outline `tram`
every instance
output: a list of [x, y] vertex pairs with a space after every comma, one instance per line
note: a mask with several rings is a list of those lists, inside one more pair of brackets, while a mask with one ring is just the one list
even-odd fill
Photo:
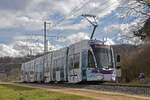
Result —
[[111, 46], [107, 45], [102, 41], [98, 40], [83, 40], [81, 41], [73, 44], [67, 47], [54, 51], [52, 51], [42, 56], [25, 63], [22, 64], [21, 73], [21, 78], [22, 82], [43, 82], [47, 83], [54, 82], [64, 82], [75, 83], [93, 81], [103, 82], [108, 81], [115, 81], [116, 79], [116, 66], [115, 55]]

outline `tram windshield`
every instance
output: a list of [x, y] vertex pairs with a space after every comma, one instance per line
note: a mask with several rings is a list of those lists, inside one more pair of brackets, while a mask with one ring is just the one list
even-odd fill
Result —
[[112, 66], [112, 61], [111, 52], [110, 48], [109, 48], [106, 46], [99, 46], [93, 45], [95, 46], [92, 46], [94, 54], [96, 58], [97, 66], [100, 68], [111, 68]]

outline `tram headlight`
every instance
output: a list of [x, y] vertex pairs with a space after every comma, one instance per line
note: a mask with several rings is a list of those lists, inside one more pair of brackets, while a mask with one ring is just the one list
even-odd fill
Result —
[[116, 73], [117, 72], [113, 71], [111, 79], [113, 80], [111, 81], [116, 81]]
[[110, 68], [107, 66], [103, 66], [102, 70], [103, 69], [104, 70], [108, 70]]

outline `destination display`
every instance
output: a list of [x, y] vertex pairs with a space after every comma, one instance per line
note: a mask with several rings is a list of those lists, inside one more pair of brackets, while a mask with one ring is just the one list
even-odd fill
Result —
[[90, 40], [87, 42], [91, 45], [97, 44], [98, 45], [104, 45], [104, 42], [106, 41], [96, 40]]
[[104, 45], [94, 45], [94, 48], [108, 48], [108, 46]]

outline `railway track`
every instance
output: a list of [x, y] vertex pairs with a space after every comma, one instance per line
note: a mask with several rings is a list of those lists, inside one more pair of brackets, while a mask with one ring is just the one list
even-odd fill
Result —
[[[58, 84], [54, 83], [45, 84], [37, 83], [25, 83], [30, 85], [32, 85], [30, 84], [45, 86], [52, 86], [60, 88], [78, 88], [87, 89], [101, 91], [117, 92], [122, 93], [134, 95], [146, 96], [150, 97], [150, 86], [146, 86], [142, 85], [144, 86], [134, 85], [129, 85], [113, 84], [101, 84], [103, 83], [99, 84], [90, 84], [92, 83], [88, 84], [79, 84], [63, 83], [56, 83]], [[23, 83], [18, 83], [21, 84], [25, 84]]]

